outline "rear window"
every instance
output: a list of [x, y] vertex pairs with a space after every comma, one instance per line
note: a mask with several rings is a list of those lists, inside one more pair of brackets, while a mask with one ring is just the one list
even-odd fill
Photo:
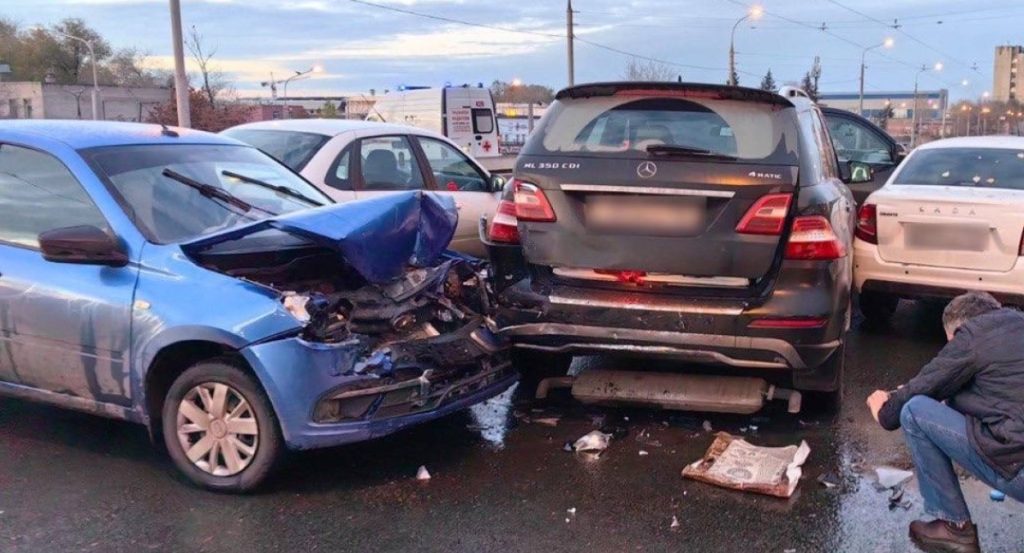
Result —
[[968, 148], [942, 148], [919, 150], [909, 157], [894, 178], [893, 184], [913, 185], [961, 186], [993, 188], [1024, 189], [1024, 149]]
[[660, 145], [699, 149], [737, 158], [741, 161], [774, 164], [797, 165], [798, 133], [795, 121], [795, 109], [747, 101], [661, 97], [610, 96], [560, 100], [553, 103], [546, 114], [539, 130], [528, 142], [524, 153], [536, 155], [553, 154], [647, 158], [647, 147]]
[[492, 110], [483, 108], [477, 108], [472, 110], [473, 125], [475, 134], [488, 134], [494, 131], [494, 119]]
[[317, 134], [291, 131], [237, 129], [224, 131], [225, 135], [247, 143], [265, 152], [297, 172], [301, 170], [328, 139], [328, 137]]

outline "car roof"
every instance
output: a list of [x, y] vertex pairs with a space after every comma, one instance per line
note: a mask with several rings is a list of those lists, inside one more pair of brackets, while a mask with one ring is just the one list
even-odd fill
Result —
[[617, 81], [613, 82], [602, 82], [577, 85], [560, 90], [556, 95], [556, 100], [562, 100], [568, 98], [582, 98], [598, 96], [610, 96], [623, 91], [638, 90], [656, 92], [690, 92], [698, 94], [713, 94], [720, 99], [755, 101], [786, 106], [796, 105], [790, 97], [763, 90], [736, 86], [689, 82], [670, 82]]
[[0, 137], [7, 140], [18, 140], [47, 139], [61, 142], [75, 149], [110, 146], [154, 144], [242, 145], [239, 141], [212, 133], [179, 127], [165, 127], [178, 136], [165, 135], [162, 125], [111, 121], [55, 120], [6, 120], [0, 126]]
[[917, 148], [918, 150], [935, 149], [960, 148], [1017, 148], [1024, 149], [1024, 137], [1019, 136], [999, 135], [995, 136], [983, 136], [961, 137], [936, 140], [922, 145]]
[[312, 118], [276, 120], [247, 123], [226, 130], [273, 130], [312, 133], [332, 137], [346, 132], [367, 130], [406, 134], [416, 134], [428, 136], [439, 136], [435, 133], [419, 128], [405, 125], [359, 120]]

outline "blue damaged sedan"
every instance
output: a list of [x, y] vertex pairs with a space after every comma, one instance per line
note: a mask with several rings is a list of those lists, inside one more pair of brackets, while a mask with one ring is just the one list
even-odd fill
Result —
[[412, 192], [343, 205], [334, 204], [306, 181], [256, 149], [214, 134], [150, 125], [99, 122], [11, 121], [0, 123], [0, 393], [144, 424], [155, 439], [162, 439], [177, 468], [192, 482], [208, 489], [237, 492], [251, 490], [265, 480], [286, 451], [330, 446], [370, 439], [459, 410], [502, 392], [516, 381], [502, 343], [490, 330], [485, 315], [489, 299], [475, 262], [445, 251], [458, 222], [454, 204], [441, 196]]

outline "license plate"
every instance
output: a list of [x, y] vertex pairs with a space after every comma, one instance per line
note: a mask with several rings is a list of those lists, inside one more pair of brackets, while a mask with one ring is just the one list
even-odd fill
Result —
[[986, 227], [947, 224], [928, 224], [926, 225], [908, 225], [906, 229], [906, 246], [911, 249], [932, 250], [965, 251], [980, 252], [985, 250], [988, 245], [989, 233]]
[[592, 195], [587, 197], [585, 207], [587, 228], [606, 232], [666, 235], [684, 235], [695, 234], [703, 228], [706, 209], [706, 198], [652, 196], [602, 195]]

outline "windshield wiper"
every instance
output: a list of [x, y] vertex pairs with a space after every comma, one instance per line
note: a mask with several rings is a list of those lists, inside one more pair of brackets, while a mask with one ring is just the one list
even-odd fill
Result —
[[292, 188], [282, 185], [277, 185], [244, 175], [228, 170], [222, 170], [222, 175], [237, 179], [247, 183], [269, 189], [290, 197], [315, 206], [324, 206], [322, 202], [311, 198]]
[[722, 160], [736, 160], [736, 157], [700, 148], [676, 145], [658, 144], [647, 146], [646, 152], [652, 155], [711, 158]]
[[218, 200], [237, 208], [246, 213], [254, 209], [262, 211], [270, 215], [277, 215], [276, 213], [253, 205], [243, 200], [220, 188], [204, 183], [195, 180], [174, 171], [166, 167], [161, 174], [166, 177], [197, 190], [205, 197]]

